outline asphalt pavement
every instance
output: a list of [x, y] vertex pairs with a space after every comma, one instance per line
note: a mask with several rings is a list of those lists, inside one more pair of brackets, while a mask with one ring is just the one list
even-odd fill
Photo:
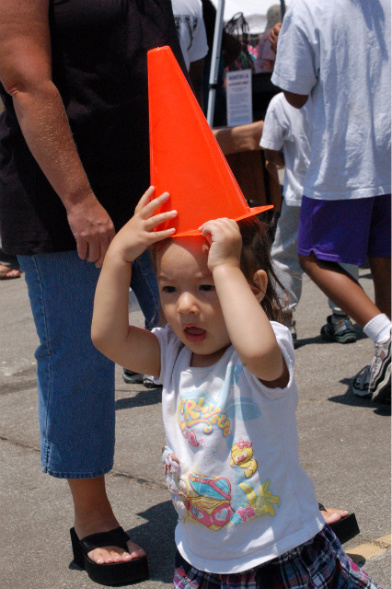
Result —
[[[299, 341], [295, 368], [300, 397], [297, 414], [302, 464], [314, 480], [318, 499], [326, 505], [355, 511], [362, 534], [344, 545], [345, 550], [385, 589], [390, 589], [391, 496], [390, 449], [390, 407], [373, 405], [369, 400], [355, 398], [350, 389], [350, 380], [373, 356], [373, 343], [358, 330], [358, 342], [351, 344], [324, 343], [318, 334], [329, 312], [326, 298], [305, 276], [302, 297], [296, 317]], [[0, 589], [98, 589], [73, 562], [68, 531], [73, 521], [73, 509], [67, 482], [42, 474], [40, 467], [34, 351], [38, 343], [29, 306], [24, 278], [0, 283], [2, 318], [0, 337], [0, 530]], [[116, 452], [114, 469], [107, 478], [108, 490], [115, 512], [121, 524], [148, 553], [151, 576], [149, 580], [133, 587], [147, 589], [172, 587], [175, 515], [164, 482], [160, 459], [164, 437], [161, 419], [161, 389], [148, 391], [141, 385], [128, 385], [123, 382], [121, 368], [116, 368]], [[373, 285], [367, 268], [361, 270], [361, 284], [371, 294]], [[130, 315], [135, 324], [142, 324], [141, 314], [137, 312]]]

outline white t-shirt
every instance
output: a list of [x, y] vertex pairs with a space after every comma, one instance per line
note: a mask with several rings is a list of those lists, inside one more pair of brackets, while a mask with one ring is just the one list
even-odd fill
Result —
[[391, 88], [390, 69], [391, 20], [389, 0], [316, 0], [292, 0], [286, 13], [279, 37], [277, 56], [272, 82], [284, 90], [305, 95], [311, 94], [313, 101], [313, 128], [310, 163], [304, 185], [304, 194], [309, 197], [326, 200], [364, 198], [391, 193], [391, 150], [390, 133], [391, 111], [390, 92]]
[[205, 57], [208, 51], [208, 47], [206, 33], [203, 16], [202, 4], [200, 0], [172, 0], [172, 7], [178, 35], [180, 45], [188, 71], [191, 63], [199, 60]]
[[[179, 518], [175, 536], [178, 550], [189, 563], [200, 570], [216, 573], [232, 573], [244, 571], [276, 557], [312, 538], [324, 527], [324, 521], [319, 511], [313, 484], [299, 463], [295, 412], [298, 401], [298, 394], [293, 375], [294, 352], [291, 335], [286, 327], [276, 322], [271, 323], [291, 374], [288, 386], [283, 389], [269, 389], [244, 367], [233, 347], [229, 347], [217, 363], [207, 368], [190, 368], [191, 352], [175, 335], [169, 326], [152, 330], [160, 341], [162, 366], [160, 380], [163, 384], [162, 407], [167, 449], [164, 458], [172, 450], [180, 460], [180, 471], [167, 480]], [[188, 506], [183, 500], [184, 493], [188, 499]]]
[[267, 149], [283, 152], [285, 164], [284, 188], [283, 192], [287, 205], [300, 207], [303, 194], [303, 188], [306, 172], [309, 164], [311, 131], [311, 98], [309, 97], [305, 105], [300, 109], [293, 108], [285, 98], [282, 92], [273, 97], [266, 112], [260, 146]]

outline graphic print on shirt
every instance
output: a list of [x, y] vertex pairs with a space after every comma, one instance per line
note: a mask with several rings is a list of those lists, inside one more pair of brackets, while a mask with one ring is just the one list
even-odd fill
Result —
[[246, 442], [241, 439], [231, 447], [231, 454], [230, 465], [233, 469], [237, 465], [243, 469], [244, 469], [244, 474], [246, 478], [251, 477], [256, 471], [258, 466], [257, 462], [253, 457], [253, 451], [251, 442]]
[[191, 517], [203, 525], [215, 531], [220, 529], [229, 522], [234, 512], [230, 504], [231, 496], [231, 485], [227, 478], [220, 476], [213, 477], [191, 473], [189, 476], [189, 483], [194, 495], [188, 494], [189, 512]]
[[266, 516], [266, 515], [273, 516], [277, 515], [274, 506], [275, 505], [280, 505], [280, 498], [272, 494], [271, 490], [269, 489], [270, 481], [268, 480], [262, 483], [257, 494], [254, 489], [245, 483], [241, 483], [239, 486], [245, 494], [248, 502], [242, 502], [242, 504], [233, 515], [230, 520], [232, 524], [239, 524], [255, 517]]
[[[219, 392], [212, 395], [199, 389], [188, 391], [180, 396], [177, 409], [177, 421], [183, 436], [199, 458], [199, 472], [194, 471], [182, 478], [187, 488], [186, 499], [188, 514], [193, 520], [216, 532], [228, 524], [239, 524], [260, 516], [274, 516], [276, 507], [280, 502], [279, 497], [272, 494], [269, 479], [261, 483], [257, 477], [252, 486], [252, 478], [259, 468], [259, 462], [254, 454], [252, 442], [246, 439], [234, 439], [233, 424], [258, 419], [261, 415], [260, 408], [252, 398], [239, 397], [233, 394], [233, 387], [237, 384], [243, 368], [241, 364], [229, 367], [225, 379]], [[202, 456], [205, 466], [214, 461], [214, 456], [223, 442], [227, 446], [229, 463], [233, 473], [230, 481], [226, 476], [204, 474], [201, 465], [200, 456]], [[184, 501], [179, 511], [177, 504], [177, 512], [184, 518]], [[178, 491], [175, 501], [179, 503]]]
[[180, 36], [181, 25], [184, 25], [188, 31], [190, 41], [187, 50], [188, 52], [191, 48], [193, 43], [194, 32], [197, 28], [199, 20], [197, 17], [190, 15], [175, 15], [174, 18], [178, 36]]
[[231, 368], [218, 394], [211, 395], [198, 389], [189, 391], [181, 396], [177, 410], [177, 420], [183, 435], [191, 446], [198, 447], [201, 440], [192, 429], [203, 424], [203, 434], [210, 435], [215, 427], [220, 430], [230, 448], [233, 442], [233, 436], [230, 425], [230, 419], [240, 420], [244, 422], [260, 417], [260, 409], [251, 398], [243, 398], [239, 401], [229, 402], [233, 387], [237, 383], [243, 369], [242, 365], [236, 365]]

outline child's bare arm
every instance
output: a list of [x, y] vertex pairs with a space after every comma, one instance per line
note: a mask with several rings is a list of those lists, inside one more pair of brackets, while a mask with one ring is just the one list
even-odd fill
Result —
[[175, 230], [153, 231], [159, 224], [177, 215], [176, 211], [171, 211], [154, 216], [155, 211], [167, 201], [169, 194], [165, 193], [151, 202], [152, 186], [143, 196], [135, 210], [135, 214], [116, 236], [112, 242], [106, 255], [96, 290], [91, 334], [93, 343], [102, 353], [119, 364], [135, 371], [158, 376], [160, 371], [160, 348], [157, 338], [147, 330], [129, 326], [128, 305], [129, 288], [131, 276], [131, 263], [152, 244], [171, 236]]
[[209, 252], [208, 265], [213, 275], [214, 282], [222, 309], [230, 339], [244, 365], [262, 381], [267, 381], [270, 386], [285, 386], [288, 381], [288, 372], [283, 356], [268, 318], [260, 304], [267, 282], [267, 274], [262, 270], [257, 271], [254, 278], [260, 288], [255, 288], [248, 283], [240, 267], [240, 257], [242, 241], [237, 223], [229, 219], [220, 219], [204, 224], [202, 228], [203, 234], [208, 240], [211, 246]]

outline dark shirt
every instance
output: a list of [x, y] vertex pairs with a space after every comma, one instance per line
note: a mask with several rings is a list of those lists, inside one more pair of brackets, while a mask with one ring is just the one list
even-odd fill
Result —
[[[94, 192], [111, 217], [117, 230], [130, 218], [139, 199], [149, 185], [149, 152], [147, 70], [146, 54], [149, 49], [164, 45], [171, 46], [185, 73], [185, 68], [178, 42], [170, 0], [53, 0], [50, 4], [50, 26], [52, 42], [53, 80], [61, 94], [80, 157]], [[60, 199], [51, 187], [27, 147], [16, 119], [11, 99], [0, 84], [0, 94], [7, 108], [0, 121], [0, 232], [4, 250], [14, 254], [29, 254], [73, 250], [76, 246], [67, 221], [65, 209]]]

